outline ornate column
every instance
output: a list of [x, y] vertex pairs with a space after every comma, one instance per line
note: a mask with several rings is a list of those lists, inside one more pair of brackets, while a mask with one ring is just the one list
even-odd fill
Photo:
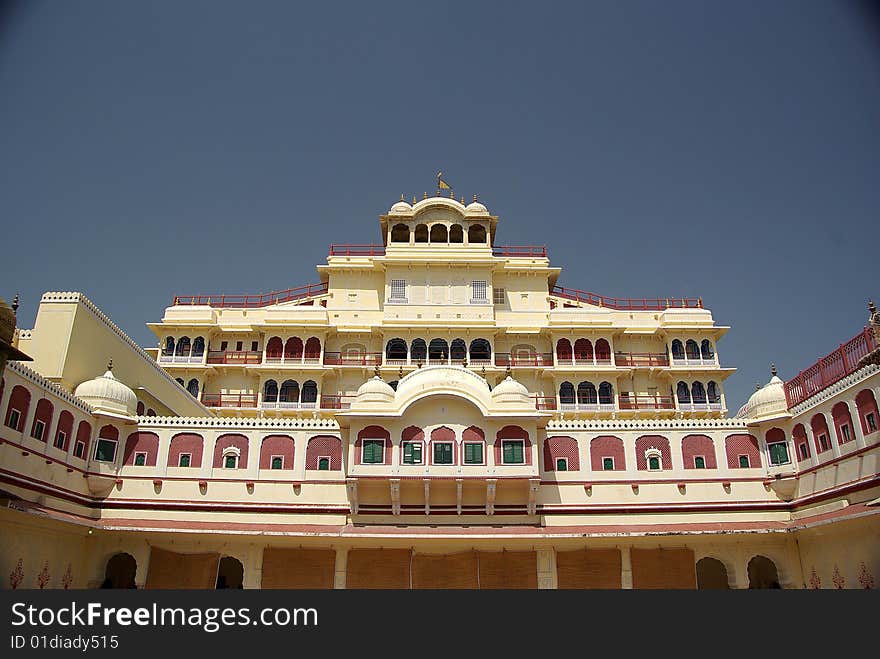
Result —
[[346, 589], [346, 584], [347, 558], [348, 548], [346, 547], [342, 548], [338, 547], [335, 550], [334, 587], [334, 589]]

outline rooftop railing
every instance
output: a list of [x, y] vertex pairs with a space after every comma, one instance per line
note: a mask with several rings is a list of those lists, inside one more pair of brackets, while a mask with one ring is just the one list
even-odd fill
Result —
[[262, 360], [262, 353], [258, 351], [209, 351], [207, 355], [207, 364], [223, 364], [234, 365], [239, 364], [243, 365], [252, 364], [259, 364]]
[[821, 358], [812, 365], [785, 383], [784, 388], [789, 408], [793, 407], [857, 370], [859, 360], [877, 347], [871, 328], [864, 328], [860, 333], [845, 343], [841, 344], [837, 349]]
[[554, 362], [552, 353], [521, 354], [499, 353], [495, 353], [495, 365], [499, 367], [530, 367], [553, 366]]
[[361, 245], [347, 244], [330, 244], [329, 256], [385, 256], [385, 246], [378, 244]]
[[257, 405], [257, 395], [250, 393], [202, 393], [202, 403], [207, 407], [255, 408]]
[[620, 410], [639, 410], [643, 409], [656, 410], [670, 410], [675, 409], [675, 404], [672, 396], [646, 395], [620, 394], [618, 402]]
[[516, 258], [547, 258], [547, 251], [546, 246], [536, 246], [532, 245], [520, 246], [515, 245], [503, 246], [492, 246], [492, 256]]
[[615, 364], [618, 366], [640, 367], [669, 366], [669, 357], [664, 353], [642, 353], [620, 352], [615, 352]]
[[673, 308], [702, 308], [702, 298], [615, 298], [560, 286], [553, 286], [550, 293], [558, 297], [586, 303], [597, 306], [618, 310], [663, 310]]
[[221, 308], [251, 308], [262, 307], [291, 301], [302, 300], [327, 293], [328, 289], [327, 283], [319, 283], [260, 294], [224, 295], [209, 295], [175, 296], [173, 306], [186, 305], [207, 306]]
[[383, 353], [379, 352], [373, 353], [349, 354], [337, 352], [325, 352], [323, 362], [326, 365], [353, 366], [373, 366], [382, 364]]

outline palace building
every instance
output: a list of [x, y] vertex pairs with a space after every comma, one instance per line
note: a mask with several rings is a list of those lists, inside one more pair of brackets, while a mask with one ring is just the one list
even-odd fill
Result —
[[380, 217], [380, 245], [332, 245], [315, 284], [258, 295], [189, 295], [175, 297], [158, 322], [149, 324], [158, 347], [142, 349], [80, 292], [45, 292], [32, 329], [16, 329], [0, 387], [0, 575], [5, 588], [874, 588], [880, 574], [880, 350], [880, 315], [873, 309], [868, 327], [786, 382], [774, 372], [741, 409], [730, 410], [723, 383], [733, 372], [720, 355], [727, 326], [719, 325], [699, 298], [612, 298], [563, 286], [544, 246], [504, 246], [497, 240], [501, 221], [476, 199], [468, 205], [441, 195], [400, 202]]

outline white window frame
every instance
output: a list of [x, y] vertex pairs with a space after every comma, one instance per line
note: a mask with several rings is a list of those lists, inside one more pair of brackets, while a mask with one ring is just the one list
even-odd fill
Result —
[[80, 459], [84, 459], [85, 451], [85, 443], [81, 440], [76, 440], [74, 444], [73, 457]]
[[843, 442], [846, 443], [852, 440], [851, 431], [850, 433], [849, 423], [845, 423], [840, 426], [841, 434], [843, 437]]
[[[739, 454], [737, 457], [739, 468], [751, 468], [751, 464], [750, 457], [748, 454]], [[746, 459], [747, 466], [745, 467], [742, 466], [742, 458]]]
[[[472, 440], [462, 442], [462, 464], [465, 465], [478, 466], [486, 464], [486, 446], [485, 442]], [[481, 462], [467, 462], [466, 457], [466, 451], [465, 447], [468, 445], [477, 445], [481, 446]]]
[[9, 415], [9, 422], [10, 422], [7, 426], [17, 431], [18, 429], [19, 422], [22, 416], [21, 411], [15, 408], [11, 408]]
[[[771, 443], [767, 443], [767, 452], [771, 467], [772, 466], [780, 466], [788, 464], [791, 464], [791, 457], [788, 450], [788, 441], [776, 441]], [[772, 460], [772, 455], [771, 446], [775, 446], [778, 445], [784, 445], [787, 461], [785, 462], [774, 463]]]
[[808, 451], [808, 445], [805, 440], [798, 445], [799, 453], [799, 460], [805, 460], [810, 457]]
[[62, 450], [65, 444], [66, 444], [67, 436], [66, 432], [62, 430], [57, 430], [56, 436], [54, 444], [55, 448]]
[[[819, 445], [820, 451], [824, 452], [831, 449], [831, 446], [826, 433], [820, 433], [817, 438]], [[825, 441], [823, 443], [823, 437]]]
[[[192, 453], [182, 453], [184, 452], [178, 454], [178, 467], [183, 468], [192, 468]], [[181, 465], [184, 457], [188, 457], [188, 465]]]
[[331, 467], [332, 463], [331, 456], [327, 455], [318, 456], [316, 461], [316, 465], [317, 469], [315, 470], [321, 470], [320, 465], [322, 460], [327, 460], [328, 468], [324, 471], [332, 471]]
[[473, 304], [489, 304], [488, 293], [488, 282], [484, 280], [471, 280], [470, 303]]
[[[148, 458], [148, 453], [144, 451], [136, 451], [134, 455], [132, 466], [145, 466]], [[138, 456], [144, 456], [144, 465], [138, 465], [137, 463]]]
[[[111, 464], [116, 462], [118, 447], [118, 440], [100, 437], [98, 437], [95, 443], [95, 447], [93, 455], [93, 459], [96, 461]], [[102, 442], [108, 442], [114, 444], [113, 457], [111, 460], [102, 460], [97, 457]]]
[[[695, 455], [693, 456], [694, 464], [694, 468], [697, 469], [705, 469], [707, 468], [706, 463], [706, 459], [704, 455]], [[703, 462], [703, 466], [701, 467], [697, 466], [697, 459], [701, 459]]]
[[868, 434], [876, 431], [877, 427], [876, 418], [873, 412], [869, 412], [865, 414], [865, 424], [868, 429]]
[[[407, 292], [407, 283], [405, 279], [391, 279], [389, 283], [389, 296], [388, 303], [408, 303]], [[394, 295], [396, 291], [398, 294]]]
[[[554, 471], [569, 471], [568, 466], [569, 466], [568, 457], [559, 457], [554, 459]], [[564, 462], [565, 468], [560, 470], [559, 465], [560, 462]]]
[[[439, 466], [451, 466], [455, 465], [455, 442], [452, 440], [442, 440], [438, 441], [431, 441], [431, 464]], [[441, 463], [435, 462], [435, 447], [443, 444], [451, 446], [450, 457], [451, 455], [451, 462], [445, 463]]]
[[273, 465], [274, 461], [276, 458], [281, 460], [281, 466], [278, 470], [284, 470], [284, 455], [270, 455], [270, 463], [269, 470], [276, 470]]
[[[664, 469], [662, 455], [660, 450], [655, 448], [650, 448], [645, 451], [646, 467], [648, 471], [661, 471]], [[651, 458], [656, 458], [658, 462], [658, 469], [652, 469], [650, 465]]]
[[[611, 471], [615, 470], [615, 460], [613, 456], [602, 456], [602, 471]], [[611, 468], [606, 470], [605, 465], [605, 461], [610, 459], [611, 463]]]
[[[46, 431], [46, 423], [40, 419], [36, 419], [34, 422], [31, 436], [36, 439], [42, 441]], [[39, 428], [39, 434], [36, 432]]]
[[[361, 445], [361, 459], [360, 461], [362, 465], [381, 465], [385, 464], [385, 453], [386, 447], [384, 438], [363, 438]], [[367, 443], [368, 442], [381, 442], [382, 449], [381, 460], [377, 462], [365, 462], [364, 457], [364, 453]]]
[[[227, 469], [238, 469], [240, 460], [240, 448], [233, 446], [228, 446], [222, 452], [222, 468]], [[227, 466], [226, 462], [228, 457], [233, 457], [235, 464], [231, 467]]]
[[[501, 439], [501, 461], [502, 465], [523, 465], [527, 464], [526, 458], [525, 443], [525, 439], [510, 438], [512, 439]], [[521, 462], [509, 462], [505, 461], [504, 454], [504, 444], [512, 442], [519, 442], [522, 446], [522, 458], [523, 458]]]
[[[401, 464], [406, 466], [423, 465], [424, 463], [424, 442], [420, 440], [406, 440], [401, 442]], [[418, 445], [421, 449], [419, 462], [405, 463], [405, 447], [408, 445]]]

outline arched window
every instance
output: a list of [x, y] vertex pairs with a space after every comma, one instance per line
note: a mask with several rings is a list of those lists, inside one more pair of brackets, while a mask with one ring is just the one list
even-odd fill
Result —
[[228, 433], [218, 437], [214, 447], [212, 466], [215, 468], [246, 469], [248, 464], [249, 438], [243, 435], [234, 433]]
[[717, 404], [721, 402], [720, 396], [720, 392], [717, 383], [714, 381], [709, 381], [707, 385], [707, 392], [708, 402], [711, 404]]
[[271, 337], [266, 345], [266, 351], [267, 359], [280, 359], [283, 354], [283, 343], [280, 337]]
[[557, 358], [559, 362], [571, 362], [573, 354], [571, 343], [567, 338], [562, 338], [557, 341], [556, 348]]
[[191, 345], [189, 337], [185, 336], [179, 339], [177, 343], [175, 355], [180, 356], [188, 356], [190, 353]]
[[73, 415], [69, 412], [65, 410], [59, 414], [59, 420], [55, 435], [54, 446], [59, 449], [66, 451], [69, 445], [69, 439], [71, 438], [74, 420]]
[[594, 471], [605, 471], [626, 470], [625, 454], [623, 442], [620, 438], [613, 436], [599, 436], [592, 439], [590, 443], [591, 466]]
[[676, 391], [678, 402], [681, 404], [689, 404], [691, 399], [690, 396], [690, 391], [688, 385], [684, 381], [679, 381], [677, 385]]
[[684, 348], [682, 342], [678, 339], [673, 339], [671, 346], [673, 359], [684, 359], [685, 357]]
[[391, 243], [409, 243], [410, 233], [408, 226], [404, 224], [395, 224], [391, 231]]
[[773, 561], [761, 555], [756, 555], [749, 562], [747, 568], [749, 579], [749, 589], [781, 589], [777, 569]]
[[816, 413], [811, 419], [811, 428], [814, 435], [817, 455], [829, 450], [831, 446], [830, 434], [828, 430], [827, 421], [823, 413]]
[[198, 398], [199, 392], [199, 383], [197, 379], [193, 378], [187, 383], [187, 390], [193, 397]]
[[810, 452], [808, 443], [806, 430], [804, 424], [800, 423], [792, 429], [792, 438], [794, 442], [799, 460], [807, 460], [810, 456]]
[[481, 360], [486, 361], [491, 358], [491, 348], [488, 340], [481, 338], [473, 340], [470, 345], [470, 361]]
[[574, 356], [576, 361], [580, 361], [593, 362], [593, 348], [592, 344], [588, 339], [580, 338], [574, 343]]
[[710, 359], [714, 358], [714, 351], [711, 343], [708, 339], [704, 339], [701, 343], [701, 355], [703, 359]]
[[267, 380], [264, 385], [264, 393], [263, 398], [264, 402], [269, 403], [274, 403], [278, 401], [278, 388], [276, 380]]
[[446, 226], [442, 224], [434, 224], [430, 230], [430, 243], [448, 243], [448, 234]]
[[303, 383], [302, 394], [302, 403], [315, 403], [317, 400], [317, 386], [315, 381], [311, 380], [308, 380]]
[[393, 338], [386, 343], [386, 358], [390, 360], [407, 360], [407, 346], [405, 341], [400, 338]]
[[714, 443], [712, 439], [706, 435], [698, 434], [686, 435], [682, 440], [681, 446], [684, 469], [713, 469], [717, 468]]
[[832, 409], [832, 415], [839, 444], [847, 443], [855, 438], [851, 416], [847, 402], [839, 401]]
[[321, 347], [320, 340], [316, 337], [311, 337], [306, 341], [304, 349], [304, 355], [306, 360], [316, 360], [320, 358]]
[[414, 239], [415, 243], [428, 243], [428, 226], [424, 224], [420, 224], [416, 226], [414, 234]]
[[242, 564], [238, 559], [229, 556], [225, 556], [219, 561], [216, 585], [216, 589], [243, 589], [243, 584], [244, 569]]
[[693, 340], [687, 340], [685, 347], [685, 352], [687, 359], [700, 359], [700, 352], [698, 344]]
[[303, 351], [303, 341], [298, 337], [291, 337], [286, 340], [284, 351], [284, 359], [293, 359], [297, 360], [302, 359]]
[[694, 382], [692, 385], [692, 398], [694, 403], [706, 403], [706, 395], [704, 387], [701, 382]]
[[561, 383], [559, 391], [560, 403], [563, 404], [574, 404], [576, 400], [574, 387], [572, 383], [566, 381], [566, 382]]
[[294, 468], [295, 443], [293, 438], [287, 435], [268, 435], [262, 440], [260, 454], [259, 469], [289, 470]]
[[410, 349], [411, 357], [411, 361], [416, 362], [423, 362], [427, 360], [427, 344], [423, 339], [417, 338], [412, 341]]
[[468, 230], [468, 242], [471, 244], [486, 244], [486, 230], [484, 226], [477, 224], [470, 226]]
[[175, 342], [173, 337], [166, 337], [165, 344], [163, 351], [163, 355], [168, 356], [174, 355], [175, 347]]
[[463, 230], [461, 225], [455, 224], [450, 227], [449, 234], [449, 243], [463, 243]]
[[185, 387], [185, 383], [183, 379], [179, 377], [178, 377], [174, 379], [177, 382], [183, 387]]
[[577, 390], [577, 400], [578, 404], [596, 404], [598, 401], [597, 391], [593, 383], [584, 381], [584, 382], [579, 383]]
[[725, 590], [729, 589], [729, 584], [727, 572], [725, 565], [720, 561], [711, 557], [704, 557], [696, 563], [697, 588], [700, 590]]
[[596, 341], [595, 348], [596, 358], [597, 362], [610, 362], [611, 358], [611, 351], [609, 342], [605, 339], [599, 339]]
[[46, 442], [49, 434], [54, 408], [51, 402], [47, 399], [41, 398], [36, 405], [34, 418], [31, 431], [31, 436], [39, 440]]
[[663, 470], [671, 468], [671, 453], [668, 439], [660, 435], [644, 435], [636, 438], [636, 461], [638, 470]]
[[878, 406], [873, 392], [867, 388], [857, 393], [856, 400], [857, 411], [859, 416], [864, 436], [876, 432], [880, 424], [880, 416], [878, 416]]
[[467, 358], [467, 347], [465, 341], [459, 338], [452, 341], [450, 348], [450, 356], [453, 361], [459, 362]]
[[299, 386], [297, 381], [293, 380], [285, 380], [280, 387], [279, 396], [279, 402], [285, 403], [286, 402], [298, 402], [299, 398]]
[[445, 361], [449, 354], [448, 345], [445, 339], [435, 338], [429, 343], [428, 354], [429, 360]]
[[790, 461], [788, 450], [788, 443], [784, 431], [778, 427], [774, 427], [767, 431], [765, 436], [771, 465], [777, 465], [788, 464]]
[[135, 589], [136, 585], [135, 580], [137, 568], [136, 560], [130, 554], [124, 553], [117, 553], [108, 560], [105, 570], [105, 579], [100, 588], [113, 589]]
[[205, 342], [204, 337], [200, 336], [195, 338], [193, 342], [192, 351], [192, 356], [202, 356], [205, 351]]
[[600, 384], [598, 391], [600, 404], [613, 404], [613, 387], [609, 382], [605, 381]]

